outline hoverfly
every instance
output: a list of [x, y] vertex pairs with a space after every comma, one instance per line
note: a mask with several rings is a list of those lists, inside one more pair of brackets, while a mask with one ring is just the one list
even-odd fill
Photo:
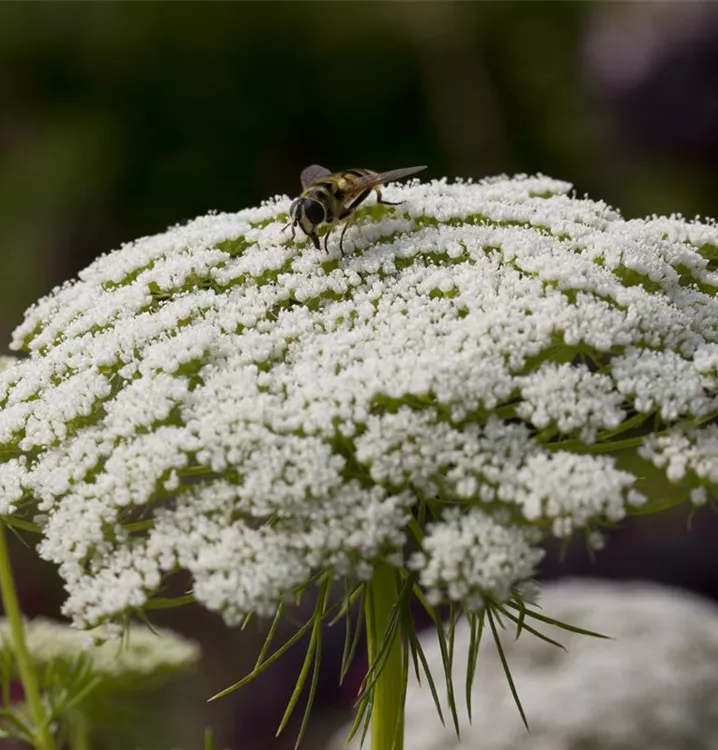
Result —
[[350, 218], [358, 206], [368, 197], [372, 190], [376, 191], [378, 203], [386, 205], [400, 205], [382, 199], [380, 186], [389, 182], [403, 179], [424, 170], [426, 166], [419, 166], [393, 170], [380, 173], [365, 169], [352, 169], [334, 173], [319, 165], [311, 165], [303, 170], [301, 174], [302, 194], [292, 202], [289, 213], [290, 221], [284, 228], [292, 227], [292, 239], [298, 226], [309, 237], [316, 248], [321, 249], [316, 229], [323, 224], [328, 224], [329, 228], [324, 239], [324, 249], [328, 252], [327, 243], [329, 235], [338, 222], [347, 219], [340, 237], [340, 250], [343, 254], [343, 239], [350, 222]]

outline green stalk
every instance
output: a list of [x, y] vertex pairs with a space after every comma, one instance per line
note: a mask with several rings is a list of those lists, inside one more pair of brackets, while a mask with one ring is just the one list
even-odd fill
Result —
[[[371, 750], [403, 750], [404, 726], [404, 676], [400, 627], [394, 631], [382, 670], [375, 683], [371, 721]], [[398, 596], [397, 577], [395, 569], [384, 563], [376, 565], [373, 577], [367, 588], [364, 613], [366, 624], [369, 669], [371, 669], [380, 653], [385, 641], [392, 608], [397, 604]]]
[[0, 591], [6, 619], [9, 623], [15, 657], [29, 710], [34, 723], [34, 742], [36, 750], [55, 750], [55, 744], [46, 718], [39, 685], [34, 666], [27, 647], [22, 614], [19, 605], [7, 545], [4, 522], [0, 520]]
[[74, 712], [71, 721], [71, 742], [70, 744], [71, 750], [90, 750], [90, 723], [86, 714], [81, 711]]

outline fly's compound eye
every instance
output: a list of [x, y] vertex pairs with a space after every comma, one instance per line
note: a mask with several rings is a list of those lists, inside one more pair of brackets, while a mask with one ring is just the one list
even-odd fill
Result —
[[317, 201], [309, 199], [305, 199], [303, 205], [304, 215], [313, 226], [316, 226], [324, 222], [326, 214], [325, 210], [322, 204]]

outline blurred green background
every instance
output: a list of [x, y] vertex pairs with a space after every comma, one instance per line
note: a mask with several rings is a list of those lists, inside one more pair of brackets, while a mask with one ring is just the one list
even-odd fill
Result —
[[[333, 169], [362, 166], [380, 170], [427, 163], [426, 178], [482, 177], [499, 173], [540, 172], [573, 182], [578, 192], [608, 201], [630, 217], [667, 212], [718, 216], [718, 7], [708, 3], [551, 3], [535, 2], [458, 3], [360, 2], [5, 4], [0, 5], [0, 334], [5, 344], [26, 307], [107, 250], [213, 209], [233, 212], [279, 193], [297, 194], [301, 168], [316, 161]], [[160, 619], [207, 642], [207, 668], [178, 699], [188, 740], [170, 742], [171, 723], [158, 728], [167, 741], [146, 746], [199, 748], [202, 726], [214, 722], [220, 743], [244, 749], [292, 746], [291, 732], [282, 742], [270, 739], [301, 655], [289, 656], [274, 676], [208, 710], [201, 699], [239, 676], [249, 667], [261, 630], [243, 636], [225, 632], [215, 617], [193, 612]], [[655, 539], [675, 545], [670, 575], [648, 553], [636, 554], [635, 537], [625, 558], [606, 555], [608, 575], [623, 575], [643, 559], [646, 577], [680, 576], [678, 582], [717, 595], [716, 560], [704, 554], [694, 567], [676, 562], [685, 524], [663, 525]], [[56, 613], [63, 594], [51, 572], [19, 547], [26, 611]], [[323, 672], [322, 721], [349, 708], [351, 689], [338, 693], [331, 655]], [[691, 554], [708, 544], [714, 539], [700, 526], [691, 539]]]

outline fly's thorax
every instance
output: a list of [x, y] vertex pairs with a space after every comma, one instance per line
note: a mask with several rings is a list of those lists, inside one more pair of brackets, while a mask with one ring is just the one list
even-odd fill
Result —
[[363, 178], [376, 173], [370, 170], [360, 169], [351, 169], [339, 173], [331, 178], [327, 178], [321, 182], [336, 200], [343, 204], [363, 190], [357, 187], [357, 183]]

